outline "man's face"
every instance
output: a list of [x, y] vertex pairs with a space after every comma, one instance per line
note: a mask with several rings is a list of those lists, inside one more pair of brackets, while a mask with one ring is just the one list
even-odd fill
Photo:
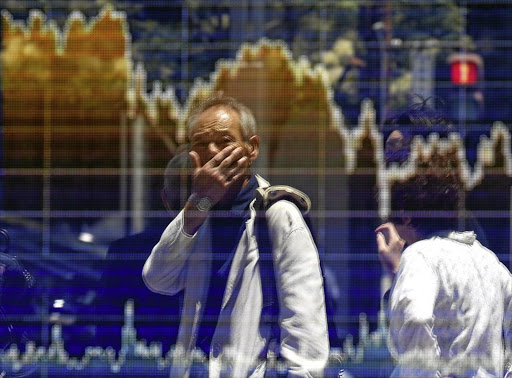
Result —
[[199, 155], [202, 166], [211, 159], [219, 152], [226, 147], [233, 144], [241, 146], [247, 152], [247, 145], [240, 126], [238, 114], [234, 111], [221, 105], [210, 108], [198, 116], [195, 127], [192, 131], [191, 138], [191, 149]]
[[385, 145], [385, 155], [387, 164], [396, 163], [394, 162], [401, 164], [407, 160], [409, 156], [411, 147], [411, 140], [412, 138], [408, 135], [404, 135], [401, 131], [397, 130], [393, 130], [387, 139]]

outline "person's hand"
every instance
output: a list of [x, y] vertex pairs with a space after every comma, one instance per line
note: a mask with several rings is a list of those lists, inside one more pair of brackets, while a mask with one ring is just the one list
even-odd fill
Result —
[[393, 275], [397, 273], [401, 258], [401, 254], [406, 241], [401, 238], [393, 224], [388, 222], [379, 226], [375, 231], [377, 233], [376, 238], [379, 258], [384, 268]]
[[228, 190], [239, 182], [247, 173], [247, 169], [249, 165], [249, 159], [245, 155], [245, 151], [240, 145], [232, 144], [223, 149], [201, 167], [200, 155], [194, 151], [188, 152], [195, 165], [192, 182], [192, 191], [200, 197], [208, 197], [214, 205], [222, 199]]

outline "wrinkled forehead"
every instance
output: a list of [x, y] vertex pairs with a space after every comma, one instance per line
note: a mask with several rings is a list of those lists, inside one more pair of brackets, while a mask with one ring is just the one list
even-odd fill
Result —
[[195, 117], [191, 126], [190, 134], [192, 138], [202, 135], [206, 135], [218, 132], [226, 132], [237, 135], [241, 135], [241, 131], [239, 117], [238, 113], [234, 110], [221, 105], [219, 106], [215, 106], [207, 109]]

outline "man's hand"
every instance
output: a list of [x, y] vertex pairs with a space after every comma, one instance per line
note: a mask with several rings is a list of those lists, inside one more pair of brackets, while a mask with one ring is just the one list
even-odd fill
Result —
[[379, 258], [384, 268], [393, 275], [397, 273], [401, 258], [401, 254], [405, 244], [405, 240], [402, 239], [398, 233], [393, 223], [385, 223], [378, 227], [375, 231], [377, 233], [376, 238], [378, 250]]
[[[249, 164], [249, 160], [242, 147], [233, 144], [226, 147], [219, 152], [211, 159], [202, 166], [198, 152], [193, 151], [189, 152], [195, 166], [192, 181], [192, 191], [200, 197], [208, 197], [213, 205], [217, 204], [226, 194], [226, 193], [236, 185], [240, 185], [240, 180], [244, 180]], [[188, 235], [193, 235], [203, 223], [208, 216], [207, 212], [195, 211], [197, 210], [189, 201], [185, 206], [185, 219], [184, 230]]]
[[189, 152], [195, 167], [193, 175], [192, 190], [200, 197], [208, 197], [214, 205], [219, 202], [230, 188], [238, 182], [246, 174], [249, 161], [242, 147], [233, 144], [226, 147], [219, 152], [211, 159], [202, 166], [198, 152], [193, 151]]

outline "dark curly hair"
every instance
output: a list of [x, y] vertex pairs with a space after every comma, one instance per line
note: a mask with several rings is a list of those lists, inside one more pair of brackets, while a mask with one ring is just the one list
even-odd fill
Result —
[[460, 201], [460, 179], [458, 173], [450, 168], [437, 167], [426, 170], [423, 170], [403, 182], [397, 182], [392, 186], [391, 195], [392, 211], [393, 217], [392, 221], [401, 223], [401, 217], [410, 217], [412, 225], [426, 235], [445, 230], [457, 230], [459, 217], [458, 213]]
[[[454, 230], [458, 228], [458, 216], [457, 212], [459, 208], [461, 183], [458, 170], [451, 157], [435, 154], [424, 161], [420, 162], [418, 170], [413, 176], [402, 182], [395, 182], [391, 189], [391, 203], [393, 215], [392, 220], [396, 222], [401, 222], [401, 217], [406, 216], [411, 218], [412, 225], [419, 229], [426, 235], [442, 230], [450, 229]], [[386, 122], [387, 127], [391, 130], [399, 130], [407, 141], [401, 150], [386, 151], [386, 159], [388, 163], [393, 161], [402, 162], [407, 159], [410, 152], [410, 144], [413, 135], [421, 135], [426, 136], [435, 131], [442, 137], [446, 137], [455, 127], [446, 121], [441, 112], [430, 108], [427, 104], [428, 99], [416, 104]]]

